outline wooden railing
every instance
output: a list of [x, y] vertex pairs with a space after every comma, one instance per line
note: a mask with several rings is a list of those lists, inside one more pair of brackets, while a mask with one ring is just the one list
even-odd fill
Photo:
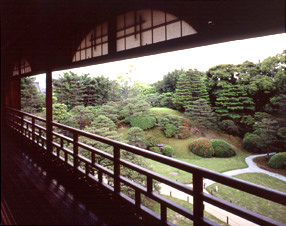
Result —
[[[172, 225], [167, 218], [167, 209], [170, 209], [192, 220], [195, 225], [218, 225], [204, 217], [204, 201], [225, 210], [259, 225], [285, 225], [274, 220], [203, 192], [203, 179], [206, 178], [228, 186], [286, 206], [286, 194], [282, 192], [267, 188], [235, 178], [231, 177], [168, 157], [126, 144], [64, 125], [52, 121], [53, 130], [52, 135], [53, 141], [47, 141], [46, 136], [46, 128], [36, 123], [46, 123], [45, 119], [26, 113], [8, 107], [7, 112], [9, 126], [43, 148], [44, 151], [49, 151], [77, 171], [98, 182], [113, 192], [116, 197], [120, 197], [133, 205], [140, 211], [144, 211], [160, 221], [164, 225]], [[121, 158], [121, 154], [122, 150], [174, 167], [192, 174], [193, 178], [193, 188], [147, 169]], [[186, 208], [162, 196], [155, 191], [153, 186], [155, 181], [168, 185], [189, 195], [193, 195], [193, 212]], [[146, 186], [141, 185], [121, 175], [121, 167], [125, 167], [144, 175], [146, 178]], [[79, 141], [79, 137], [83, 137], [107, 144], [113, 147], [113, 154], [97, 149]], [[141, 204], [141, 199], [142, 194], [146, 196], [160, 204], [160, 216]], [[100, 156], [113, 162], [113, 170], [97, 163], [96, 156]], [[122, 184], [135, 190], [135, 194], [134, 199], [126, 195], [121, 191]], [[89, 158], [83, 156], [79, 154], [79, 149], [84, 150], [90, 154]], [[107, 176], [113, 178], [112, 186], [104, 181]], [[47, 150], [47, 142], [52, 142], [52, 150]], [[70, 135], [68, 136], [58, 131], [65, 131]], [[72, 150], [68, 147], [72, 145]]]

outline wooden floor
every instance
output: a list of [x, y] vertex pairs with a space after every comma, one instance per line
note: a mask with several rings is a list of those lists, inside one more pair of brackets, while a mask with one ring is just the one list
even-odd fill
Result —
[[36, 156], [32, 155], [27, 145], [13, 137], [6, 135], [2, 145], [1, 156], [1, 224], [34, 225], [155, 225], [157, 222], [150, 218], [138, 214], [128, 205], [116, 199], [107, 191], [98, 186], [72, 176], [55, 164], [44, 159], [45, 155], [42, 155], [41, 160]]

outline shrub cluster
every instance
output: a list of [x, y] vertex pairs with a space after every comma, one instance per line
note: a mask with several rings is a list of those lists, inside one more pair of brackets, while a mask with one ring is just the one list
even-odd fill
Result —
[[272, 156], [268, 162], [268, 164], [271, 168], [282, 169], [286, 169], [286, 152], [280, 152], [282, 153], [278, 153]]
[[260, 140], [260, 137], [258, 135], [249, 133], [246, 133], [243, 139], [243, 146], [247, 151], [256, 153], [259, 152], [260, 152], [259, 144]]
[[196, 139], [191, 143], [189, 147], [190, 151], [199, 156], [208, 158], [214, 155], [214, 150], [211, 143], [208, 139], [204, 138], [199, 138], [197, 139]]
[[145, 116], [132, 116], [134, 117], [130, 117], [129, 120], [131, 127], [138, 127], [144, 130], [150, 129], [154, 127], [156, 123], [156, 121], [155, 117]]
[[214, 150], [214, 156], [217, 157], [228, 157], [235, 156], [236, 154], [234, 150], [229, 143], [225, 142], [224, 140], [218, 139], [212, 139], [211, 142], [212, 146]]
[[174, 152], [174, 148], [172, 146], [168, 145], [164, 145], [162, 151], [163, 154], [170, 157], [172, 156]]
[[149, 150], [153, 152], [161, 154], [161, 151], [159, 147], [150, 147]]

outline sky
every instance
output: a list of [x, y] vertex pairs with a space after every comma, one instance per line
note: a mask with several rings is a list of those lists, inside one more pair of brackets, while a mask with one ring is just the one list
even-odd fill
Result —
[[[115, 79], [117, 74], [124, 75], [130, 70], [132, 64], [132, 73], [130, 73], [132, 79], [151, 84], [159, 80], [162, 80], [163, 76], [176, 69], [197, 69], [201, 71], [206, 71], [211, 67], [220, 64], [240, 64], [247, 60], [256, 63], [270, 56], [274, 56], [286, 49], [286, 33], [275, 35], [228, 42], [183, 50], [143, 57], [92, 66], [53, 72], [53, 78], [56, 78], [65, 72], [72, 71], [79, 75], [88, 73], [92, 76], [103, 76]], [[35, 81], [39, 81], [41, 86], [45, 85], [44, 80], [44, 76], [39, 76]]]

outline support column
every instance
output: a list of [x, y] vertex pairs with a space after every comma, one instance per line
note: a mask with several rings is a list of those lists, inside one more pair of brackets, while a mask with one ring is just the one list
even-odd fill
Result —
[[46, 125], [47, 131], [46, 135], [47, 139], [47, 151], [50, 153], [52, 153], [52, 73], [49, 69], [46, 74]]

